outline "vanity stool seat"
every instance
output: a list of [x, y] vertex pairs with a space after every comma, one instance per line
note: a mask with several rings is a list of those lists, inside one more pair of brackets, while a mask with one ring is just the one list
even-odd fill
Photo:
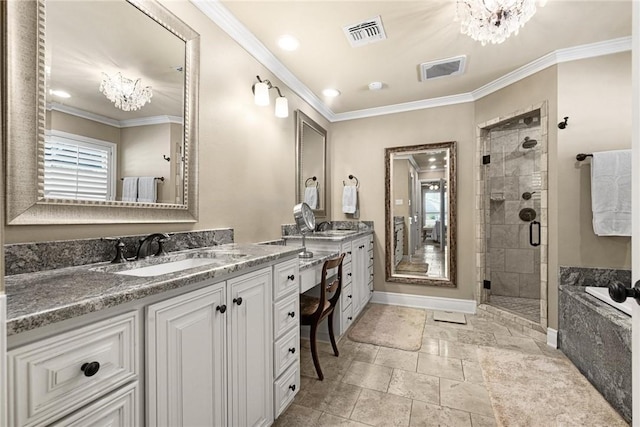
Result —
[[[328, 317], [328, 326], [330, 339], [335, 356], [339, 356], [339, 352], [335, 340], [333, 328], [333, 316], [335, 307], [340, 298], [342, 286], [342, 265], [345, 254], [343, 253], [339, 257], [325, 261], [322, 270], [320, 289], [320, 297], [315, 297], [304, 295], [300, 295], [300, 324], [310, 326], [310, 344], [313, 361], [319, 379], [322, 381], [324, 377], [320, 365], [318, 357], [316, 341], [317, 328], [320, 322]], [[327, 272], [337, 268], [337, 274], [333, 277], [331, 282], [327, 284]], [[328, 294], [333, 294], [329, 297], [328, 298]]]

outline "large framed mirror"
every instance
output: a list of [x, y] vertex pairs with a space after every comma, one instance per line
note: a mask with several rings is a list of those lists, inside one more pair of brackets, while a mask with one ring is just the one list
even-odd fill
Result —
[[327, 131], [301, 111], [296, 109], [296, 203], [306, 202], [311, 208], [317, 218], [326, 218], [328, 210], [327, 204], [326, 153]]
[[385, 267], [386, 281], [448, 287], [456, 287], [456, 142], [443, 142], [438, 143], [410, 146], [385, 148], [385, 217], [386, 251]]
[[38, 0], [6, 3], [7, 83], [6, 212], [7, 224], [58, 224], [154, 222], [195, 222], [198, 216], [197, 149], [197, 100], [199, 77], [199, 34], [154, 0], [122, 0], [103, 2], [66, 2]]

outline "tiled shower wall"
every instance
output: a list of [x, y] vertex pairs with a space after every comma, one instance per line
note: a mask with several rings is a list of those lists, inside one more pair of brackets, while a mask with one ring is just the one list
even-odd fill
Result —
[[[541, 134], [539, 117], [534, 117], [528, 126], [522, 119], [514, 119], [509, 125], [490, 130], [489, 135], [491, 162], [488, 166], [489, 170], [489, 179], [490, 231], [487, 252], [490, 271], [491, 295], [509, 296], [540, 299], [540, 248], [530, 245], [530, 222], [521, 220], [518, 213], [524, 208], [533, 208], [537, 215], [535, 219], [539, 222], [540, 208], [541, 180], [539, 164], [540, 162]], [[537, 142], [533, 148], [523, 148], [522, 144], [526, 137]], [[531, 199], [526, 200], [521, 196], [526, 192], [533, 193]], [[537, 229], [534, 226], [534, 239], [538, 242]]]

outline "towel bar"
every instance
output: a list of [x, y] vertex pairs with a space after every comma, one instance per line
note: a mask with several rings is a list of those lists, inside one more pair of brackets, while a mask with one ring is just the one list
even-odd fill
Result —
[[[359, 188], [359, 180], [353, 175], [351, 174], [348, 176], [349, 180], [355, 180], [356, 183], [356, 187]], [[343, 179], [343, 185], [346, 186], [346, 183]]]
[[[165, 178], [163, 177], [155, 177], [156, 180], [160, 180], [160, 181], [164, 182]], [[119, 178], [122, 180], [124, 180], [124, 178]]]

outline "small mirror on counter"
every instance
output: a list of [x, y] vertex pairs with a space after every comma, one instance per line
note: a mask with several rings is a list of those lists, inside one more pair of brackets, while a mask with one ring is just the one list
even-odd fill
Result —
[[419, 284], [452, 287], [456, 287], [456, 171], [456, 142], [439, 143], [389, 148], [385, 149], [386, 189], [385, 223], [386, 235], [386, 280], [392, 282]]

